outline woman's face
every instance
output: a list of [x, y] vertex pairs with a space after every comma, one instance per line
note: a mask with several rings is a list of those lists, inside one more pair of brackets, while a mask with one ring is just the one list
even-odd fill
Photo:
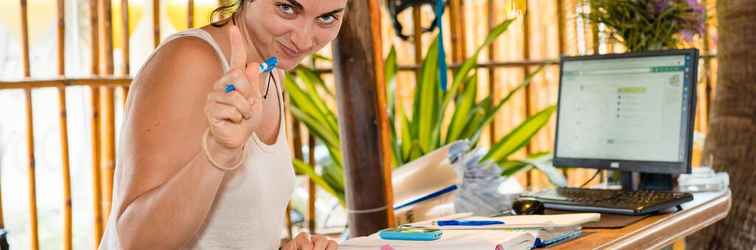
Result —
[[348, 0], [243, 0], [244, 7], [243, 20], [253, 44], [264, 59], [273, 56], [278, 57], [279, 61], [278, 67], [287, 70], [291, 70], [306, 56], [319, 50], [336, 37], [339, 31], [346, 6]]

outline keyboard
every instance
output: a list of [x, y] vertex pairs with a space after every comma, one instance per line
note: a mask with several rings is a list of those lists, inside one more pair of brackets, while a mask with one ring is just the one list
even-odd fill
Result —
[[532, 193], [523, 193], [521, 197], [533, 198], [544, 203], [545, 207], [550, 209], [591, 212], [608, 213], [630, 215], [643, 215], [665, 210], [669, 208], [676, 207], [686, 202], [693, 200], [693, 196], [689, 193], [679, 192], [649, 191], [633, 191], [598, 189], [572, 188], [558, 188]]

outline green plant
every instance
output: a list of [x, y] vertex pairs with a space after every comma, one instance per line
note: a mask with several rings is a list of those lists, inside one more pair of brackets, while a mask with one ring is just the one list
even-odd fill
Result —
[[[411, 117], [401, 109], [395, 113], [395, 77], [397, 70], [396, 51], [392, 48], [385, 62], [385, 75], [388, 97], [388, 114], [391, 136], [394, 166], [398, 167], [453, 141], [466, 139], [477, 145], [482, 129], [492, 121], [495, 115], [514, 94], [528, 85], [535, 74], [541, 72], [541, 67], [527, 75], [523, 82], [511, 91], [502, 100], [495, 101], [489, 96], [477, 102], [477, 74], [475, 70], [479, 53], [507, 29], [513, 20], [509, 19], [493, 28], [485, 40], [475, 51], [453, 74], [453, 80], [448, 91], [442, 92], [438, 86], [438, 69], [436, 65], [438, 45], [437, 38], [429, 48], [421, 66], [420, 73], [417, 78]], [[293, 161], [296, 170], [309, 176], [321, 187], [338, 198], [340, 203], [344, 206], [344, 186], [338, 127], [335, 112], [329, 108], [322, 96], [334, 98], [322, 79], [311, 69], [299, 66], [294, 72], [286, 77], [284, 83], [291, 100], [290, 110], [294, 117], [306, 125], [308, 129], [328, 150], [332, 160], [321, 165], [320, 171], [313, 166], [298, 160]], [[547, 124], [556, 107], [550, 106], [528, 118], [518, 126], [496, 142], [482, 160], [489, 160], [498, 163], [508, 173], [514, 173], [532, 165], [526, 160], [512, 160], [510, 156], [527, 145], [532, 137]], [[448, 119], [443, 118], [451, 112], [452, 117]], [[452, 102], [455, 109], [449, 111]], [[444, 124], [444, 120], [449, 120], [448, 124]]]
[[693, 36], [703, 34], [705, 22], [705, 15], [703, 6], [696, 0], [585, 0], [590, 6], [591, 12], [583, 15], [592, 22], [605, 24], [611, 30], [610, 35], [624, 44], [629, 51], [637, 51], [656, 50], [666, 48], [674, 48], [680, 43], [679, 36], [690, 43]]

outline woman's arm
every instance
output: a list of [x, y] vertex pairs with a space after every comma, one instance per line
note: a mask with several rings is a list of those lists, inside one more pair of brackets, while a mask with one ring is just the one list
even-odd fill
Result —
[[[115, 218], [110, 226], [121, 248], [128, 249], [176, 249], [185, 245], [195, 236], [207, 217], [224, 176], [224, 172], [212, 166], [201, 148], [203, 133], [209, 126], [204, 110], [208, 94], [213, 90], [213, 83], [221, 77], [222, 70], [219, 59], [209, 45], [195, 38], [178, 38], [162, 48], [134, 81], [121, 137], [119, 166], [113, 213]], [[212, 158], [228, 167], [240, 160], [241, 150], [234, 154], [229, 154], [227, 149], [217, 144], [212, 138], [208, 138], [208, 150]]]

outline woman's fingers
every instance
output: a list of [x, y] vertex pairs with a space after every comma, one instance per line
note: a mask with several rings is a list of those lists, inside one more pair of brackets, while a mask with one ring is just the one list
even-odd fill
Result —
[[322, 236], [317, 235], [313, 235], [312, 237], [311, 235], [311, 240], [313, 243], [313, 250], [326, 250], [328, 246], [329, 242], [330, 241], [326, 238]]
[[337, 245], [336, 241], [330, 240], [328, 240], [328, 244], [327, 245], [326, 250], [337, 250], [338, 248], [338, 243]]
[[209, 117], [216, 122], [211, 123], [214, 124], [218, 121], [229, 121], [235, 123], [242, 123], [244, 116], [234, 107], [229, 105], [217, 103], [213, 107], [209, 109]]
[[230, 51], [230, 68], [243, 68], [246, 63], [247, 55], [244, 40], [238, 27], [234, 25], [230, 27], [229, 31]]
[[231, 106], [235, 107], [243, 117], [245, 119], [249, 119], [253, 114], [253, 109], [251, 104], [242, 96], [238, 92], [234, 92], [223, 94], [216, 92], [210, 93], [210, 100], [214, 102]]
[[309, 234], [305, 233], [301, 233], [297, 235], [297, 236], [294, 240], [296, 245], [296, 249], [301, 250], [313, 250], [313, 247]]

